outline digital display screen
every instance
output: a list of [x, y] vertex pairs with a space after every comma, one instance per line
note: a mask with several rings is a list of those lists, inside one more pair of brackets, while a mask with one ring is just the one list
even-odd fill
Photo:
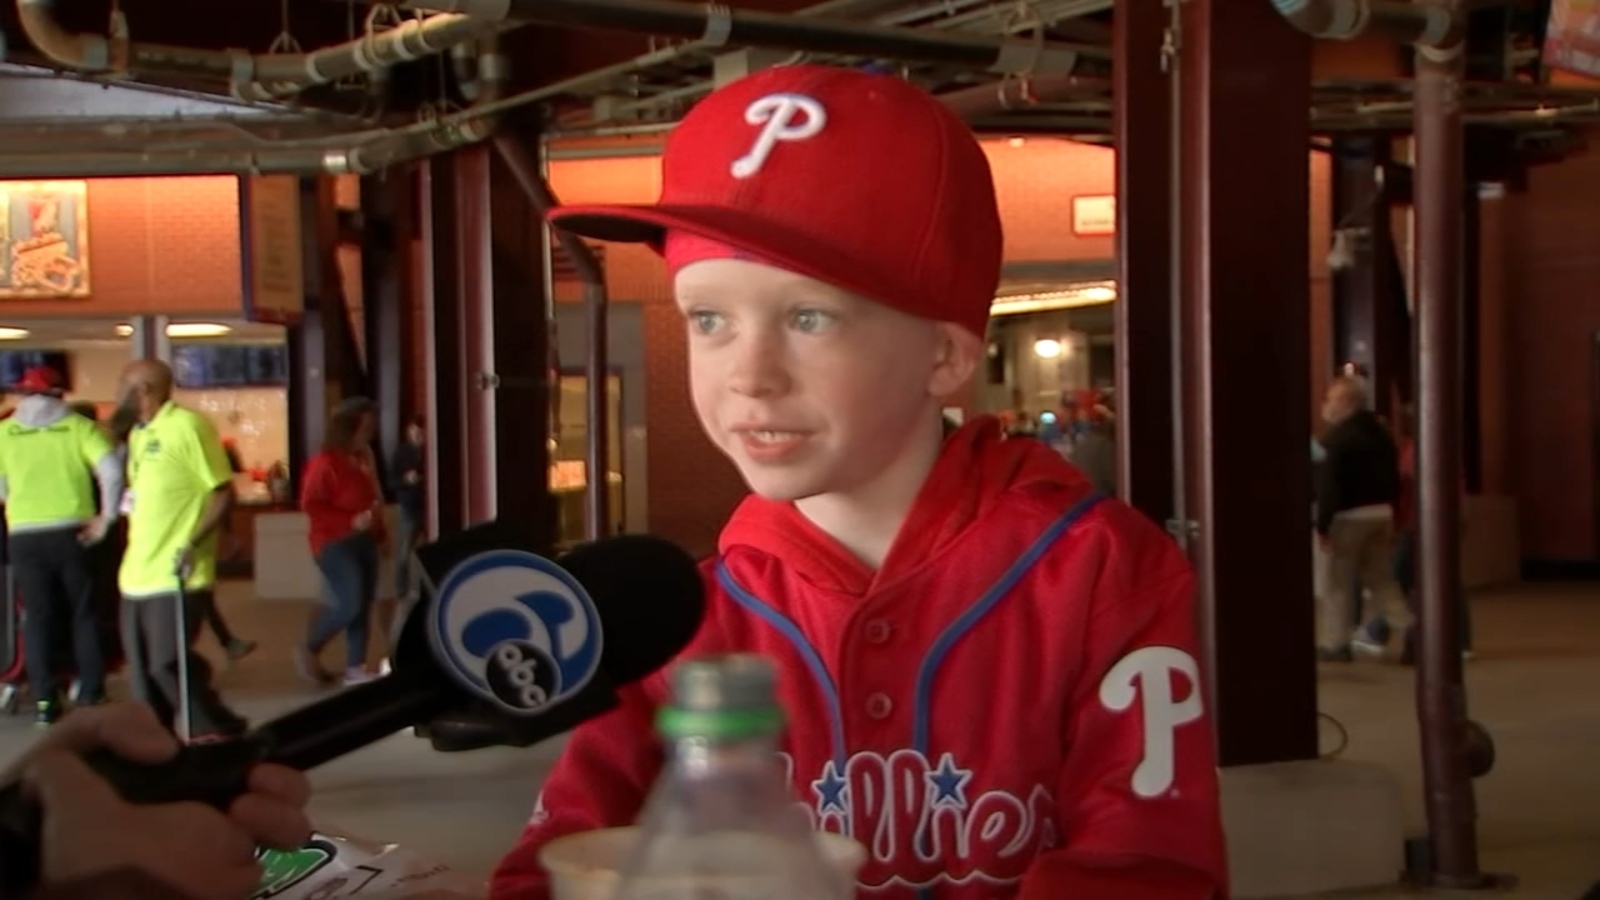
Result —
[[287, 348], [281, 345], [181, 345], [173, 348], [173, 370], [178, 387], [186, 389], [275, 386], [286, 385], [288, 380]]

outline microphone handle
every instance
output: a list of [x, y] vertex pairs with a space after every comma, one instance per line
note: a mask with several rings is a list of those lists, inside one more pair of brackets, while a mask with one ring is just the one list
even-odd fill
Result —
[[[223, 810], [247, 791], [249, 771], [260, 762], [271, 762], [304, 771], [447, 711], [453, 704], [454, 692], [441, 685], [393, 675], [341, 691], [261, 726], [240, 740], [182, 747], [172, 760], [154, 766], [130, 762], [101, 747], [82, 755], [89, 767], [115, 788], [126, 801], [136, 804], [198, 802]], [[0, 898], [26, 896], [40, 877], [43, 811], [19, 781], [0, 789]]]
[[276, 763], [304, 772], [350, 752], [366, 747], [403, 729], [428, 721], [460, 704], [459, 693], [440, 672], [407, 676], [398, 672], [348, 688], [261, 725], [249, 737], [264, 746], [264, 761]]

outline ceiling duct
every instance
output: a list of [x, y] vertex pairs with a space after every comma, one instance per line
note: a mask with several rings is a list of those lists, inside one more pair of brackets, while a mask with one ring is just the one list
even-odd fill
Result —
[[18, 0], [17, 7], [24, 33], [37, 51], [59, 66], [86, 72], [119, 74], [134, 71], [181, 72], [226, 77], [236, 97], [254, 100], [270, 99], [310, 87], [376, 71], [446, 50], [457, 44], [489, 36], [511, 27], [515, 23], [494, 22], [446, 13], [415, 20], [341, 44], [303, 53], [252, 54], [243, 50], [211, 50], [131, 41], [126, 33], [104, 35], [68, 32], [54, 16], [55, 0]]
[[1278, 11], [1299, 29], [1316, 38], [1346, 40], [1368, 33], [1379, 35], [1401, 43], [1434, 48], [1443, 48], [1460, 41], [1460, 32], [1449, 11], [1438, 5], [1384, 0], [1271, 0]]
[[402, 8], [424, 8], [455, 12], [491, 21], [513, 20], [603, 30], [616, 30], [692, 39], [711, 45], [757, 46], [871, 58], [950, 64], [1008, 74], [1041, 75], [1070, 73], [1081, 56], [1109, 56], [1108, 47], [936, 31], [734, 8], [718, 3], [694, 4], [672, 0], [420, 0], [404, 0]]

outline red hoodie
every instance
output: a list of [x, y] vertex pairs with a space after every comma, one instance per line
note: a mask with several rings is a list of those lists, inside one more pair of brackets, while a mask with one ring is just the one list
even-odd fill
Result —
[[375, 538], [382, 538], [382, 496], [370, 462], [351, 453], [324, 449], [308, 461], [303, 477], [300, 506], [309, 517], [309, 540], [313, 556], [319, 556], [326, 545], [355, 533], [354, 519], [364, 512], [373, 512], [371, 531]]
[[[1129, 507], [1094, 495], [1084, 477], [1039, 441], [1002, 441], [992, 418], [975, 420], [952, 436], [879, 572], [872, 572], [788, 505], [750, 497], [737, 509], [704, 573], [712, 592], [706, 622], [687, 654], [756, 651], [775, 658], [789, 728], [784, 741], [792, 788], [821, 828], [852, 835], [871, 851], [860, 879], [861, 896], [870, 898], [1204, 900], [1225, 895], [1226, 873], [1211, 730], [1200, 708], [1190, 569], [1169, 537]], [[634, 821], [662, 763], [650, 713], [668, 694], [660, 675], [626, 690], [621, 709], [577, 729], [544, 787], [531, 823], [493, 877], [493, 900], [545, 900], [548, 890], [536, 853], [558, 835]]]

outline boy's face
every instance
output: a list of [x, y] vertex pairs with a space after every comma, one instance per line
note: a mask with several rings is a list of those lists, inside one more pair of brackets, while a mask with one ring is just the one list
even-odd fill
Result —
[[929, 321], [863, 299], [816, 280], [750, 261], [713, 259], [686, 265], [675, 277], [675, 299], [687, 319], [692, 395], [702, 426], [715, 444], [736, 463], [751, 490], [769, 499], [785, 501], [858, 490], [892, 468], [937, 414], [938, 400], [958, 390], [972, 374], [981, 342], [957, 326]]

